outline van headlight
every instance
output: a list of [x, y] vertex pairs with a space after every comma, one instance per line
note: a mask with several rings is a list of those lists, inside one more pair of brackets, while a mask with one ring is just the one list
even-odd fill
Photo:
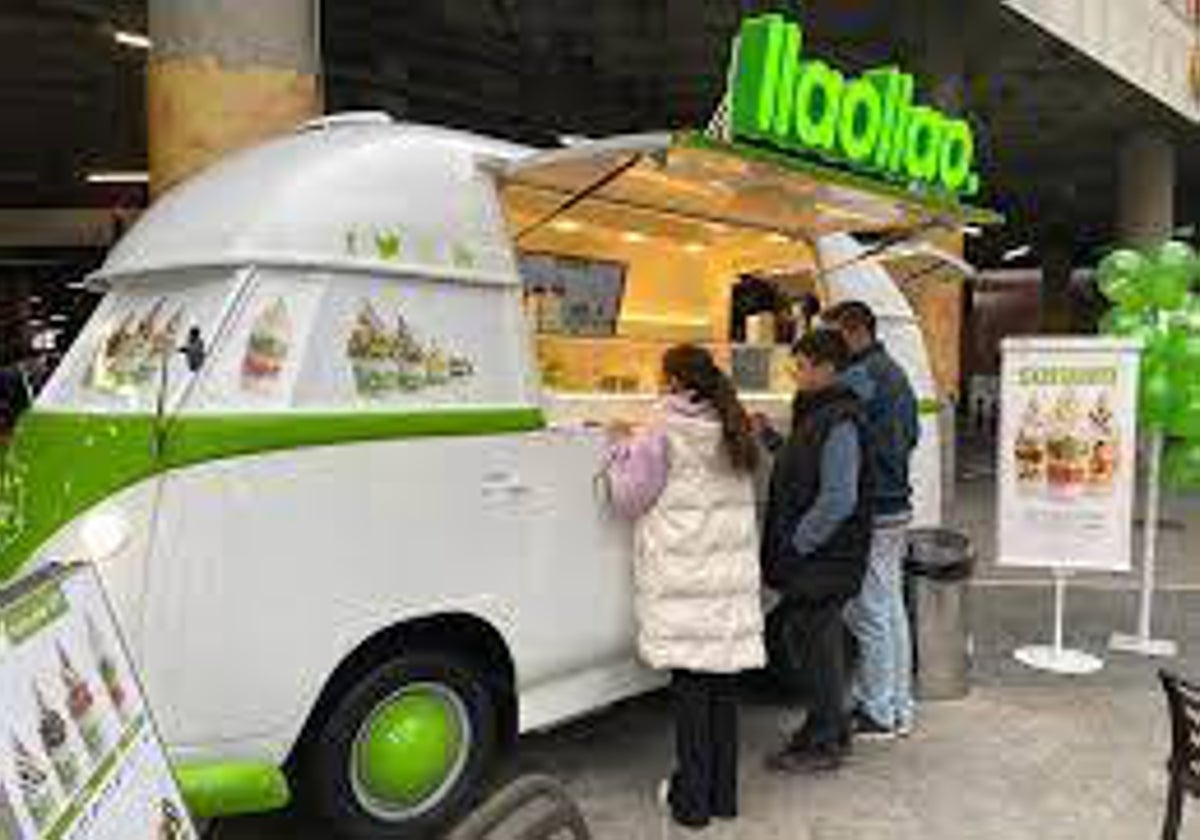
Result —
[[123, 549], [130, 539], [130, 528], [128, 520], [123, 514], [117, 511], [108, 510], [90, 513], [84, 518], [80, 528], [80, 539], [90, 561], [97, 562], [107, 560]]

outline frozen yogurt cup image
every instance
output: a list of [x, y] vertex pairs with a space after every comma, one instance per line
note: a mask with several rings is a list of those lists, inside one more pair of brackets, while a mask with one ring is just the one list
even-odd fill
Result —
[[1090, 437], [1088, 475], [1088, 485], [1095, 492], [1102, 493], [1110, 491], [1114, 483], [1118, 469], [1119, 440], [1109, 394], [1102, 391], [1097, 397], [1089, 416]]
[[244, 388], [251, 390], [262, 390], [270, 387], [278, 381], [289, 353], [292, 337], [292, 325], [285, 301], [281, 298], [277, 298], [257, 316], [250, 332], [242, 365], [242, 383]]
[[1082, 429], [1082, 407], [1074, 392], [1066, 391], [1057, 400], [1052, 410], [1047, 441], [1047, 481], [1052, 494], [1062, 497], [1072, 497], [1081, 493], [1087, 484], [1089, 463], [1089, 442]]
[[36, 757], [15, 734], [10, 734], [12, 754], [21, 795], [27, 811], [40, 830], [49, 826], [57, 808], [57, 800], [49, 774], [41, 760]]
[[396, 390], [398, 383], [396, 361], [397, 341], [374, 308], [369, 302], [363, 302], [347, 342], [346, 353], [351, 365], [357, 393], [362, 397], [377, 398]]
[[1027, 404], [1020, 423], [1014, 443], [1015, 472], [1019, 488], [1025, 491], [1041, 490], [1045, 487], [1047, 464], [1047, 446], [1045, 426], [1038, 397], [1034, 395]]
[[69, 796], [78, 788], [81, 778], [79, 761], [69, 740], [67, 724], [61, 713], [45, 700], [45, 696], [36, 682], [33, 689], [39, 714], [38, 728], [40, 739], [62, 790]]
[[106, 746], [104, 731], [91, 688], [76, 669], [62, 644], [56, 645], [60, 669], [60, 678], [66, 693], [68, 713], [77, 730], [94, 765], [99, 764], [105, 754]]
[[402, 391], [420, 391], [428, 382], [428, 374], [426, 353], [405, 318], [401, 315], [397, 317], [396, 339], [396, 360], [398, 384]]

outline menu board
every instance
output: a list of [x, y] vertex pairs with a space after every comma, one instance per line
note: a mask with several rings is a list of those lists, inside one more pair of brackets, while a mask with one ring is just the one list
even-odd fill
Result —
[[1126, 571], [1130, 568], [1137, 430], [1136, 417], [1140, 352], [1136, 341], [1077, 338], [1008, 339], [1004, 342], [1001, 390], [999, 561], [1003, 565], [1051, 567], [1083, 570]]
[[189, 840], [196, 835], [158, 739], [98, 578], [89, 566], [53, 568], [0, 595], [0, 785], [0, 840]]
[[583, 259], [550, 254], [521, 254], [520, 266], [527, 312], [537, 332], [545, 334], [558, 334], [582, 336], [615, 336], [625, 281], [625, 266], [619, 263]]

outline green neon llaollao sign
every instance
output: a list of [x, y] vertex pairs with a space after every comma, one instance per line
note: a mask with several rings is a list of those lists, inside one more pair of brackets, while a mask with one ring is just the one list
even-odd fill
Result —
[[894, 180], [914, 184], [956, 197], [974, 195], [981, 185], [975, 170], [975, 137], [969, 122], [916, 103], [914, 77], [894, 67], [873, 70], [851, 79], [822, 61], [803, 57], [803, 28], [777, 14], [766, 14], [744, 20], [737, 43], [735, 73], [732, 89], [732, 127], [734, 138], [768, 144], [783, 150], [810, 153]]

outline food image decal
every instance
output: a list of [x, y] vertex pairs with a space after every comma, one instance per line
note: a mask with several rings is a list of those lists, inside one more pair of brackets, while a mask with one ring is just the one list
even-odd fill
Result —
[[1051, 411], [1050, 430], [1047, 445], [1047, 478], [1051, 491], [1058, 495], [1072, 495], [1084, 489], [1087, 482], [1089, 460], [1088, 443], [1082, 433], [1082, 407], [1078, 398], [1072, 390], [1064, 390], [1057, 399]]
[[255, 319], [248, 338], [241, 373], [243, 388], [254, 391], [268, 389], [278, 381], [287, 359], [292, 339], [292, 325], [285, 301], [281, 298], [275, 298]]
[[135, 312], [129, 312], [101, 341], [89, 373], [88, 385], [96, 390], [109, 392], [136, 391], [155, 381], [162, 365], [178, 342], [184, 319], [184, 310], [179, 306], [168, 318], [164, 318], [167, 301], [162, 297], [140, 316]]
[[106, 749], [103, 730], [91, 689], [75, 669], [66, 652], [61, 644], [56, 646], [60, 667], [60, 676], [66, 693], [68, 712], [93, 763], [98, 764], [103, 757]]
[[474, 367], [469, 359], [446, 350], [436, 341], [424, 345], [404, 315], [396, 315], [394, 328], [388, 326], [372, 303], [364, 301], [358, 311], [347, 342], [346, 353], [351, 366], [357, 393], [364, 398], [382, 398], [395, 393], [416, 393], [473, 376]]
[[1027, 404], [1020, 423], [1015, 442], [1016, 473], [1018, 485], [1022, 490], [1039, 490], [1045, 485], [1047, 460], [1045, 427], [1039, 398], [1034, 394]]
[[24, 835], [17, 816], [14, 804], [8, 790], [3, 783], [0, 783], [0, 840], [24, 840]]
[[130, 714], [127, 694], [122, 683], [115, 661], [93, 618], [89, 615], [86, 620], [87, 634], [90, 649], [99, 669], [100, 676], [110, 701], [123, 724], [129, 722]]
[[1119, 444], [1114, 415], [1111, 407], [1109, 394], [1101, 390], [1088, 417], [1090, 430], [1089, 474], [1088, 479], [1089, 488], [1097, 492], [1108, 492], [1113, 486], [1117, 471]]
[[27, 811], [39, 829], [47, 827], [55, 813], [57, 801], [48, 772], [44, 766], [15, 734], [10, 734], [12, 753], [21, 794]]
[[33, 689], [39, 713], [39, 733], [41, 741], [62, 789], [69, 798], [74, 792], [80, 783], [80, 769], [78, 760], [68, 740], [67, 724], [59, 711], [48, 704], [39, 686], [35, 684]]
[[187, 840], [190, 836], [187, 826], [177, 806], [167, 798], [160, 801], [160, 814], [157, 835], [158, 840]]

